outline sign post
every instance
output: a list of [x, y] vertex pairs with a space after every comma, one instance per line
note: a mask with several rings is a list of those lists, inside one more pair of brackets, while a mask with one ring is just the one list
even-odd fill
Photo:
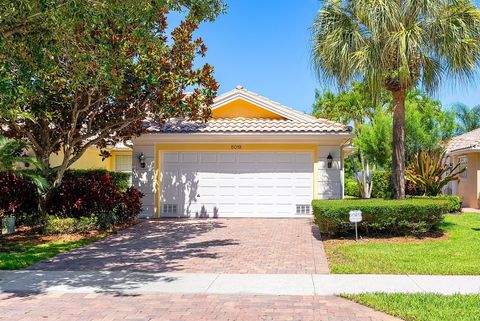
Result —
[[357, 242], [358, 240], [358, 229], [357, 224], [362, 221], [362, 212], [359, 210], [353, 210], [349, 212], [349, 221], [355, 224], [355, 238]]

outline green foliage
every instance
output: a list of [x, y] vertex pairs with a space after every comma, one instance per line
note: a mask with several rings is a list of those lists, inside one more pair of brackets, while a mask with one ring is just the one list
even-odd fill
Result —
[[460, 163], [458, 163], [454, 166], [447, 163], [445, 153], [435, 149], [436, 150], [424, 151], [419, 151], [411, 161], [407, 169], [406, 174], [407, 179], [419, 187], [424, 191], [426, 195], [433, 196], [439, 195], [443, 187], [444, 187], [451, 181], [457, 178], [459, 174], [460, 174], [466, 170], [466, 168], [460, 168]]
[[430, 199], [436, 199], [445, 200], [449, 202], [450, 203], [449, 208], [449, 212], [452, 213], [456, 213], [461, 212], [461, 205], [462, 205], [460, 197], [455, 195], [441, 195], [437, 196], [415, 196], [411, 198]]
[[397, 293], [364, 293], [366, 294], [348, 295], [343, 296], [361, 304], [400, 318], [403, 320], [428, 321], [468, 321], [479, 320], [480, 312], [480, 295], [476, 294], [468, 295], [457, 294], [449, 295], [433, 294], [417, 293], [413, 294]]
[[44, 234], [64, 234], [81, 233], [85, 233], [98, 227], [97, 222], [97, 218], [93, 217], [82, 217], [78, 219], [74, 218], [62, 218], [51, 215], [49, 215], [45, 224], [44, 229]]
[[[418, 90], [413, 90], [406, 96], [406, 158], [411, 159], [418, 151], [434, 149], [444, 140], [453, 136], [456, 128], [454, 112], [448, 111], [444, 111], [440, 102], [431, 100], [428, 95]], [[380, 109], [369, 123], [364, 124], [361, 129], [360, 133], [355, 140], [355, 145], [362, 149], [368, 159], [373, 162], [378, 166], [386, 169], [391, 167], [392, 147], [392, 117], [389, 111], [385, 109]]]
[[462, 134], [471, 131], [480, 127], [480, 105], [475, 106], [470, 109], [469, 107], [461, 103], [457, 103], [452, 106], [452, 111], [455, 115], [457, 121], [459, 125], [457, 128], [457, 134]]
[[455, 115], [453, 112], [443, 110], [441, 102], [433, 100], [427, 95], [419, 90], [411, 90], [406, 97], [406, 150], [407, 160], [419, 151], [435, 149], [440, 142], [453, 136], [456, 130]]
[[364, 153], [367, 159], [371, 162], [382, 168], [389, 168], [391, 163], [392, 151], [392, 119], [391, 115], [384, 111], [379, 110], [375, 115], [371, 122], [363, 125], [359, 135], [354, 139], [355, 145], [359, 147]]
[[372, 198], [391, 198], [390, 172], [384, 171], [373, 171], [372, 174], [373, 187], [372, 190]]
[[367, 120], [373, 118], [378, 108], [378, 104], [374, 102], [371, 94], [368, 90], [364, 83], [354, 82], [351, 89], [346, 91], [342, 91], [336, 94], [328, 90], [322, 93], [318, 90], [316, 90], [315, 97], [315, 101], [313, 105], [313, 116], [320, 118], [326, 118], [330, 120], [341, 122], [345, 124], [353, 123], [355, 131], [358, 133], [362, 124]]
[[[391, 198], [390, 176], [389, 172], [383, 171], [372, 171], [372, 183], [373, 181], [372, 195], [370, 195], [374, 198]], [[345, 187], [344, 194], [347, 196], [360, 197], [360, 194], [358, 184], [355, 180], [350, 178], [345, 178]]]
[[358, 184], [355, 180], [350, 178], [346, 178], [345, 180], [345, 184], [344, 193], [346, 196], [359, 197], [360, 197], [360, 193]]
[[353, 225], [349, 220], [349, 212], [352, 210], [361, 210], [363, 213], [363, 221], [359, 224], [359, 228], [363, 235], [383, 234], [396, 235], [421, 235], [426, 233], [439, 226], [442, 221], [444, 214], [448, 213], [450, 206], [450, 202], [446, 200], [422, 199], [411, 199], [397, 200], [375, 199], [362, 200], [358, 199], [352, 200], [314, 200], [312, 203], [315, 220], [320, 229], [321, 233], [330, 235], [351, 233], [353, 229]]
[[[13, 172], [20, 177], [28, 178], [34, 183], [38, 191], [41, 192], [47, 189], [49, 185], [48, 180], [37, 172], [43, 168], [41, 163], [36, 158], [24, 155], [29, 146], [30, 145], [22, 141], [9, 139], [0, 135], [0, 171], [8, 171]], [[26, 166], [33, 166], [33, 170], [16, 170], [16, 164], [20, 163]]]

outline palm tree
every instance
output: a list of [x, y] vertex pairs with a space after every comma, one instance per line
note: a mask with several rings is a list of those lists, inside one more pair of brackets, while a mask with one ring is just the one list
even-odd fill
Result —
[[392, 177], [394, 197], [398, 199], [405, 197], [405, 98], [408, 91], [418, 85], [422, 85], [428, 93], [438, 88], [443, 76], [452, 75], [456, 79], [464, 80], [472, 78], [480, 60], [480, 12], [470, 0], [325, 0], [322, 8], [316, 17], [312, 26], [312, 61], [320, 79], [328, 81], [335, 81], [339, 87], [345, 87], [355, 80], [364, 80], [373, 94], [385, 89], [392, 93], [393, 130]]
[[[17, 175], [31, 179], [40, 193], [48, 187], [48, 183], [46, 179], [34, 171], [42, 168], [40, 162], [34, 157], [28, 156], [23, 153], [28, 148], [28, 144], [24, 141], [12, 140], [2, 136], [0, 136], [0, 171], [14, 171]], [[17, 171], [15, 165], [19, 163], [23, 163], [28, 167], [32, 166], [34, 170], [31, 171]]]
[[459, 124], [459, 134], [471, 131], [480, 127], [480, 105], [475, 106], [471, 109], [463, 103], [457, 103], [452, 106], [452, 108]]

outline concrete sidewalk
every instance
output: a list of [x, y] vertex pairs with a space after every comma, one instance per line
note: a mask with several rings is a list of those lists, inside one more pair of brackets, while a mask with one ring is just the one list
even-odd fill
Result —
[[0, 271], [0, 293], [14, 293], [18, 292], [33, 293], [50, 293], [54, 292], [69, 293], [110, 293], [131, 294], [166, 293], [191, 294], [214, 294], [287, 295], [322, 296], [340, 294], [353, 294], [371, 292], [403, 293], [480, 294], [480, 276], [441, 276], [419, 275], [332, 275], [310, 274], [225, 274], [191, 273], [148, 273], [108, 271], [103, 272], [91, 271], [24, 271]]

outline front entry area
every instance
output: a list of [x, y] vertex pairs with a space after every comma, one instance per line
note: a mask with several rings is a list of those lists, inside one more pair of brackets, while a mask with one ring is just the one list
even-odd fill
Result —
[[161, 217], [290, 217], [310, 214], [310, 204], [314, 194], [314, 153], [306, 151], [282, 152], [264, 151], [213, 151], [209, 152], [193, 151], [166, 151], [160, 153], [160, 206], [159, 211]]

